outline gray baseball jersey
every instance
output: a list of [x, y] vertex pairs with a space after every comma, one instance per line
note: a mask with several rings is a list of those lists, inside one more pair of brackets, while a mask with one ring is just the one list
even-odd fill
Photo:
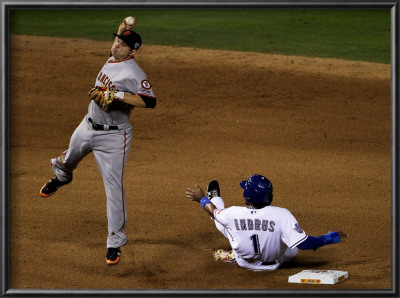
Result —
[[[155, 97], [151, 85], [147, 79], [147, 76], [137, 63], [134, 58], [132, 58], [122, 61], [114, 61], [111, 56], [98, 74], [95, 84], [96, 87], [102, 86], [113, 87], [118, 91], [150, 97]], [[89, 106], [88, 115], [97, 123], [109, 124], [109, 125], [125, 123], [129, 121], [129, 116], [133, 106], [125, 103], [116, 101], [111, 104], [109, 113], [105, 112], [93, 100]]]
[[[87, 114], [72, 135], [68, 149], [60, 156], [51, 160], [52, 168], [59, 181], [65, 181], [71, 178], [73, 171], [87, 154], [93, 152], [97, 164], [102, 176], [107, 199], [107, 208], [108, 228], [107, 247], [119, 247], [126, 244], [126, 236], [124, 229], [127, 219], [126, 199], [124, 185], [124, 171], [131, 146], [132, 134], [132, 129], [129, 119], [133, 106], [125, 103], [116, 101], [111, 104], [109, 112], [106, 112], [92, 100], [89, 105]], [[145, 73], [133, 58], [121, 61], [113, 61], [113, 57], [110, 57], [97, 76], [95, 86], [106, 86], [113, 87], [118, 91], [150, 97], [155, 97], [154, 93]]]

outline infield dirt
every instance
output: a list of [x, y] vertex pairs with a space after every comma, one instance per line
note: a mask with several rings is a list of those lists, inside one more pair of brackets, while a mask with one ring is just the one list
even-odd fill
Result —
[[[10, 47], [10, 210], [10, 286], [15, 289], [337, 289], [391, 289], [391, 132], [390, 65], [336, 60], [145, 45], [138, 51], [137, 61], [148, 75], [158, 99], [156, 110], [134, 109], [130, 119], [134, 130], [132, 146], [124, 177], [127, 196], [128, 220], [126, 228], [128, 243], [122, 250], [122, 260], [117, 266], [107, 267], [105, 261], [107, 229], [106, 201], [103, 183], [92, 154], [88, 155], [75, 170], [73, 182], [46, 199], [40, 197], [39, 190], [46, 181], [53, 177], [49, 162], [68, 147], [70, 137], [86, 113], [89, 102], [87, 94], [109, 54], [112, 42], [12, 35]], [[215, 262], [212, 257], [213, 250], [229, 245], [198, 204], [185, 199], [185, 190], [198, 183], [205, 189], [210, 180], [219, 179], [221, 194], [228, 206], [243, 204], [240, 182], [255, 172], [269, 177], [274, 186], [274, 205], [290, 209], [306, 233], [316, 236], [335, 230], [345, 231], [349, 236], [345, 243], [323, 247], [315, 251], [301, 251], [294, 263], [272, 272], [250, 272], [231, 264]], [[288, 284], [288, 276], [305, 269], [327, 269], [348, 271], [349, 279], [334, 285], [310, 285]]]

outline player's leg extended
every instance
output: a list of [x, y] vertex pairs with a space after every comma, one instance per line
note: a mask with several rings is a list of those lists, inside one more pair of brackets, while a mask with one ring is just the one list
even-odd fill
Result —
[[72, 172], [77, 166], [80, 161], [91, 151], [90, 146], [90, 142], [91, 132], [88, 128], [88, 125], [85, 118], [83, 120], [80, 124], [75, 130], [70, 140], [69, 148], [60, 155], [59, 157], [51, 159], [51, 164], [55, 177], [49, 181], [44, 185], [40, 191], [40, 195], [43, 197], [48, 197], [55, 193], [60, 187], [71, 182], [72, 178]]
[[93, 131], [90, 126], [85, 117], [80, 124], [75, 130], [73, 134], [70, 139], [69, 148], [65, 151], [58, 157], [51, 160], [52, 166], [53, 171], [57, 177], [61, 181], [65, 181], [71, 178], [73, 170], [77, 167], [79, 163], [87, 154], [91, 152], [90, 141]]
[[129, 124], [129, 129], [111, 133], [102, 132], [98, 132], [93, 140], [93, 152], [99, 169], [102, 175], [107, 199], [108, 236], [107, 241], [107, 248], [116, 248], [126, 244], [126, 236], [124, 232], [124, 227], [127, 221], [127, 211], [123, 175], [131, 145], [132, 131]]

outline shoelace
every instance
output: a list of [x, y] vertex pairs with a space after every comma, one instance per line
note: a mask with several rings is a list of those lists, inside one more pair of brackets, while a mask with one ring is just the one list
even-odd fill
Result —
[[218, 195], [218, 190], [214, 189], [208, 192], [208, 194], [209, 197], [218, 197], [219, 193]]

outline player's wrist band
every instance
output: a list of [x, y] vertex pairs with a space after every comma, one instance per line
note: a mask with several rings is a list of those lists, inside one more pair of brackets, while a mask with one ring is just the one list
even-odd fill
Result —
[[203, 209], [204, 209], [206, 204], [211, 203], [211, 202], [207, 197], [203, 197], [200, 199], [200, 203]]
[[120, 91], [115, 91], [114, 94], [114, 99], [118, 101], [123, 101], [124, 96], [124, 92]]

